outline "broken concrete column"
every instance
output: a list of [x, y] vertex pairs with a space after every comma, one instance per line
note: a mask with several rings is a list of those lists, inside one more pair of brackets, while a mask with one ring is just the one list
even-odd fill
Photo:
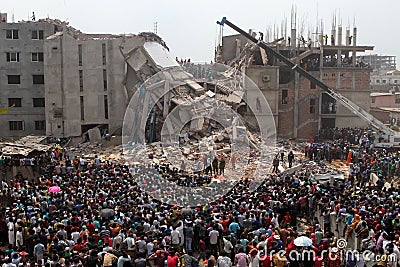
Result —
[[238, 58], [239, 58], [240, 54], [241, 39], [240, 41], [240, 39], [236, 39], [236, 48], [235, 57]]
[[340, 47], [342, 44], [342, 26], [339, 26], [338, 29], [338, 35], [337, 40], [338, 38], [337, 42]]
[[350, 39], [349, 41], [350, 35], [350, 29], [347, 28], [346, 31], [346, 38], [345, 42], [346, 46], [349, 46], [350, 44]]
[[89, 139], [91, 143], [97, 143], [101, 142], [101, 135], [100, 131], [98, 127], [94, 127], [96, 128], [93, 128], [88, 131]]

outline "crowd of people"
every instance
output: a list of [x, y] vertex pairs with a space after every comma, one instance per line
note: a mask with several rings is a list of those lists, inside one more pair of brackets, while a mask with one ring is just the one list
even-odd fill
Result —
[[[372, 144], [372, 133], [367, 129], [335, 129], [332, 138], [323, 141], [320, 133], [319, 143], [310, 143], [304, 151], [304, 159], [319, 161], [342, 160], [344, 164], [349, 160], [350, 173], [348, 179], [319, 184], [313, 181], [312, 176], [318, 172], [318, 168], [303, 168], [291, 174], [277, 172], [268, 174], [268, 178], [255, 190], [250, 190], [252, 181], [247, 179], [238, 182], [228, 191], [208, 204], [189, 207], [174, 206], [157, 199], [157, 188], [152, 195], [142, 189], [135, 178], [141, 169], [140, 175], [150, 171], [149, 167], [135, 167], [102, 160], [98, 157], [88, 160], [83, 157], [45, 158], [47, 164], [52, 166], [36, 180], [18, 176], [8, 183], [3, 183], [2, 194], [13, 204], [3, 205], [0, 222], [0, 241], [3, 246], [0, 252], [0, 256], [4, 266], [158, 266], [162, 267], [193, 266], [227, 267], [231, 266], [296, 267], [300, 266], [397, 267], [397, 259], [391, 260], [390, 255], [400, 256], [398, 248], [400, 231], [399, 195], [397, 185], [391, 181], [398, 176], [399, 153], [374, 148]], [[363, 257], [350, 257], [344, 251], [349, 248], [370, 252], [368, 261]], [[151, 166], [157, 174], [164, 173], [169, 176], [174, 176], [175, 172], [166, 166]], [[293, 251], [302, 252], [309, 251], [314, 253], [314, 257], [291, 257]], [[300, 246], [294, 241], [303, 236], [308, 237], [313, 243]], [[338, 237], [348, 241], [348, 247], [339, 245]], [[377, 174], [378, 181], [372, 183], [369, 177], [371, 173]], [[342, 154], [337, 151], [340, 146]]]

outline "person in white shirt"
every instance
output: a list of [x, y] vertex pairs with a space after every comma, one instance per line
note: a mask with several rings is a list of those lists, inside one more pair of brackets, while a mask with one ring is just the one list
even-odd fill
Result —
[[76, 230], [78, 229], [76, 227], [73, 232], [72, 231], [71, 236], [74, 242], [77, 243], [77, 241], [80, 237], [80, 233]]
[[125, 243], [127, 247], [127, 251], [128, 255], [132, 258], [134, 258], [136, 249], [135, 244], [135, 237], [132, 233], [128, 233], [128, 235], [123, 242]]
[[209, 234], [210, 239], [211, 251], [213, 255], [217, 256], [218, 255], [217, 251], [218, 252], [217, 248], [218, 246], [218, 242], [219, 232], [215, 230], [213, 227]]
[[123, 240], [121, 233], [120, 233], [115, 237], [113, 239], [112, 248], [115, 249], [120, 249], [121, 244]]
[[17, 265], [13, 263], [12, 264], [12, 260], [13, 259], [9, 258], [6, 263], [3, 264], [2, 267], [17, 267]]
[[127, 262], [131, 260], [131, 257], [124, 252], [121, 252], [124, 254], [118, 258], [117, 267], [123, 267], [125, 262]]
[[224, 251], [228, 256], [231, 255], [233, 247], [232, 243], [231, 242], [228, 238], [229, 237], [224, 237], [223, 240], [224, 247], [223, 249]]
[[16, 244], [18, 249], [20, 249], [23, 245], [23, 238], [22, 227], [19, 227], [16, 233]]
[[180, 251], [180, 246], [182, 238], [183, 239], [179, 231], [176, 228], [171, 231], [171, 242], [172, 246], [177, 250], [175, 251]]
[[34, 247], [33, 254], [36, 259], [37, 262], [41, 261], [43, 258], [44, 253], [45, 249], [45, 246], [39, 241]]
[[225, 254], [227, 253], [222, 253], [222, 255], [218, 257], [217, 262], [218, 267], [230, 267], [232, 266], [232, 262], [230, 258]]
[[9, 244], [13, 246], [15, 245], [15, 240], [14, 223], [12, 219], [10, 217], [10, 221], [7, 224], [8, 234]]
[[183, 221], [180, 220], [179, 223], [180, 225], [176, 228], [179, 232], [181, 237], [180, 242], [180, 243], [181, 248], [184, 244], [184, 234], [183, 230], [184, 226]]

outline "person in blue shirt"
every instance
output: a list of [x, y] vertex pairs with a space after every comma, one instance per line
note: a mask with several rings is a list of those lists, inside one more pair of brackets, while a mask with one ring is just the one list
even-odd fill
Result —
[[354, 218], [353, 214], [350, 211], [346, 216], [345, 222], [345, 226], [343, 230], [343, 236], [345, 236], [346, 231], [348, 227], [350, 227], [351, 224]]
[[239, 230], [241, 229], [239, 223], [238, 225], [238, 220], [236, 217], [234, 222], [230, 223], [229, 228], [228, 227], [229, 232], [234, 233], [236, 235]]

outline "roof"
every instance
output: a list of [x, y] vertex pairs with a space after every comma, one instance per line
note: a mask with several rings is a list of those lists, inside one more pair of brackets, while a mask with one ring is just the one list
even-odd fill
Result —
[[398, 70], [391, 70], [389, 71], [385, 74], [392, 75], [400, 75], [400, 71]]

